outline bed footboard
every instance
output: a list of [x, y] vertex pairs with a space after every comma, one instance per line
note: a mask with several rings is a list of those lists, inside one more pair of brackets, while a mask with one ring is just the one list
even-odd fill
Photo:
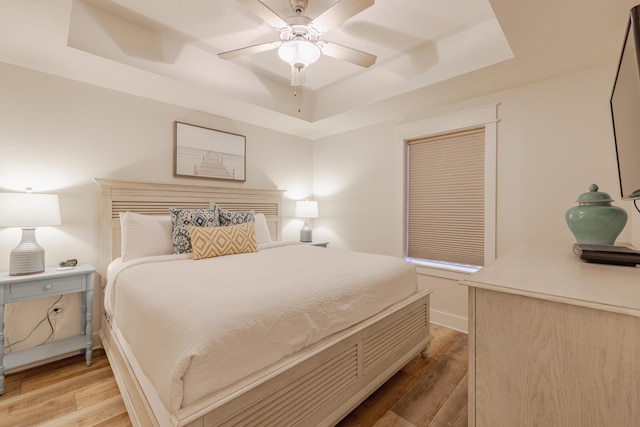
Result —
[[[122, 394], [134, 394], [124, 399], [134, 425], [168, 425], [186, 427], [249, 425], [279, 426], [290, 425], [304, 425], [327, 426], [334, 425], [414, 357], [425, 352], [431, 338], [429, 327], [429, 291], [423, 291], [363, 322], [289, 358], [247, 379], [233, 390], [225, 390], [179, 411], [171, 416], [169, 423], [156, 420], [141, 388], [127, 366], [126, 359], [119, 363], [112, 363], [116, 375]], [[110, 361], [119, 356], [112, 353], [118, 351], [118, 344], [109, 339], [105, 348]]]

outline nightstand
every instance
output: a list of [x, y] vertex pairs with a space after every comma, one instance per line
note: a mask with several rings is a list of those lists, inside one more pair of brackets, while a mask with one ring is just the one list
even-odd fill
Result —
[[326, 248], [329, 243], [328, 241], [313, 241], [311, 242], [306, 242], [304, 243], [310, 245], [314, 246], [325, 247]]
[[[0, 395], [4, 390], [4, 371], [75, 351], [80, 350], [85, 351], [86, 365], [90, 367], [92, 358], [92, 334], [93, 276], [95, 269], [89, 265], [80, 265], [72, 269], [66, 270], [59, 270], [55, 268], [47, 268], [44, 272], [35, 274], [19, 276], [11, 276], [7, 273], [0, 273], [0, 344], [3, 349], [0, 353]], [[4, 304], [9, 303], [30, 300], [55, 295], [69, 294], [71, 293], [82, 293], [81, 331], [80, 335], [16, 351], [5, 355], [4, 350]]]

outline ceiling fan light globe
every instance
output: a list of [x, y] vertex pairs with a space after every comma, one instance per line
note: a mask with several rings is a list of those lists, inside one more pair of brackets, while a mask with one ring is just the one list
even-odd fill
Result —
[[278, 50], [278, 54], [281, 59], [296, 68], [303, 68], [317, 61], [321, 54], [320, 48], [314, 43], [304, 40], [292, 40], [282, 44]]

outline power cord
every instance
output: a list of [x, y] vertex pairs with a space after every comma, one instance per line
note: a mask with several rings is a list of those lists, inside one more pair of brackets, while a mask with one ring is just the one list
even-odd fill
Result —
[[55, 302], [52, 303], [47, 309], [47, 313], [46, 317], [39, 321], [32, 329], [25, 338], [10, 344], [4, 346], [4, 350], [11, 349], [11, 347], [26, 341], [38, 328], [41, 325], [46, 321], [48, 322], [51, 332], [47, 338], [41, 343], [36, 345], [41, 345], [46, 343], [54, 336], [55, 332], [55, 326], [57, 326], [57, 320], [53, 323], [52, 323], [50, 316], [56, 311], [52, 310], [55, 305], [59, 303], [62, 299], [63, 295], [60, 295]]
[[636, 209], [640, 214], [640, 209], [638, 205], [638, 199], [634, 199], [634, 201], [633, 202]]

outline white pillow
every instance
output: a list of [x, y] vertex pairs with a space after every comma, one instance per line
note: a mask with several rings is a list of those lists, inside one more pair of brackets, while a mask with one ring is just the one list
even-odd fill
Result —
[[124, 262], [137, 258], [158, 255], [169, 255], [174, 253], [171, 234], [172, 230], [170, 216], [160, 216], [146, 215], [129, 212], [120, 213], [121, 235], [121, 257]]
[[268, 243], [272, 242], [272, 241], [267, 223], [265, 215], [262, 213], [255, 213], [254, 217], [255, 225], [255, 231], [257, 244], [261, 244]]

